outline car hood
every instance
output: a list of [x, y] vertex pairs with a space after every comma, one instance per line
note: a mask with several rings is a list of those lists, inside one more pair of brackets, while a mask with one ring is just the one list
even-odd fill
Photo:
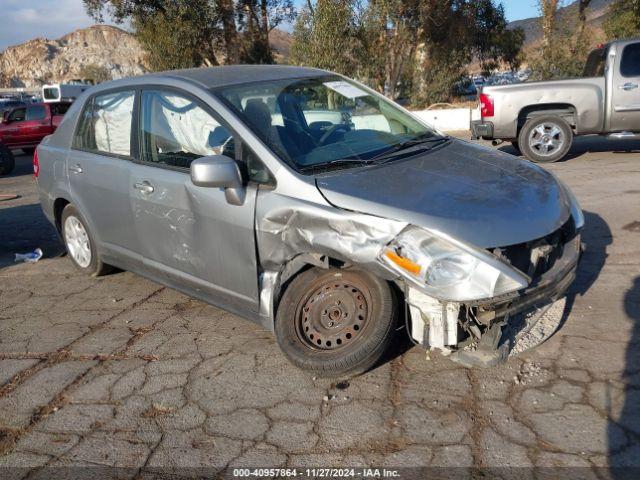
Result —
[[549, 172], [535, 165], [499, 151], [457, 140], [451, 140], [447, 145], [408, 158], [395, 160], [386, 164], [348, 170], [336, 171], [316, 177], [316, 184], [326, 199], [336, 207], [406, 222], [445, 233], [461, 241], [484, 248], [512, 245], [543, 237], [562, 226], [569, 219], [571, 208], [570, 200], [564, 189]]

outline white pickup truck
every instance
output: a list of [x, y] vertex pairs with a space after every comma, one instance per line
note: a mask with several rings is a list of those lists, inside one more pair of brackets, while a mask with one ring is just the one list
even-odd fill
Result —
[[640, 38], [628, 40], [611, 42], [594, 50], [589, 55], [581, 78], [497, 86], [484, 86], [479, 92], [481, 119], [471, 122], [473, 139], [482, 138], [495, 142], [510, 141], [527, 158], [535, 162], [554, 162], [563, 158], [570, 150], [574, 136], [589, 135], [604, 135], [616, 139], [640, 139]]

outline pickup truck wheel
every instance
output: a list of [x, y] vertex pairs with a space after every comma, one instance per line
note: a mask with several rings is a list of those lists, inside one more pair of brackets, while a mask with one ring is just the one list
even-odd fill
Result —
[[528, 120], [521, 130], [518, 139], [519, 147], [526, 158], [534, 162], [541, 163], [548, 163], [555, 162], [565, 157], [571, 147], [573, 139], [573, 132], [567, 122], [561, 118], [556, 116], [538, 116]]
[[15, 166], [15, 160], [12, 152], [6, 145], [0, 144], [0, 175], [6, 175], [10, 173], [14, 170]]
[[388, 348], [393, 338], [396, 315], [396, 302], [389, 285], [384, 281], [365, 271], [312, 268], [299, 275], [290, 283], [280, 302], [275, 325], [275, 332], [279, 345], [287, 357], [295, 366], [322, 376], [331, 377], [363, 373], [376, 364]]
[[75, 266], [84, 273], [91, 276], [99, 276], [108, 273], [112, 268], [102, 262], [96, 248], [96, 245], [84, 219], [74, 206], [70, 204], [64, 208], [61, 218], [61, 224], [62, 236], [70, 258]]

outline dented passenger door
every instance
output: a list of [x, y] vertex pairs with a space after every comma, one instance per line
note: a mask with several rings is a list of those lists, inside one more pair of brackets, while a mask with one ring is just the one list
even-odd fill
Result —
[[240, 206], [227, 203], [223, 189], [193, 186], [189, 173], [190, 163], [197, 158], [209, 155], [223, 154], [233, 157], [235, 151], [233, 135], [204, 104], [184, 92], [162, 88], [142, 90], [140, 97], [138, 139], [140, 156], [132, 166], [131, 185], [132, 208], [146, 272], [161, 281], [228, 310], [248, 316], [257, 311], [258, 291], [254, 226], [256, 186], [247, 185], [244, 201]]

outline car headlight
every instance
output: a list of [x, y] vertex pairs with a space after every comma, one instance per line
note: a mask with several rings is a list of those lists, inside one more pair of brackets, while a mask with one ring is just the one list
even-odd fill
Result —
[[475, 249], [449, 238], [415, 227], [408, 227], [383, 249], [378, 257], [380, 261], [403, 276], [429, 295], [438, 299], [461, 302], [489, 298], [521, 289], [529, 285], [526, 277], [487, 252]]

